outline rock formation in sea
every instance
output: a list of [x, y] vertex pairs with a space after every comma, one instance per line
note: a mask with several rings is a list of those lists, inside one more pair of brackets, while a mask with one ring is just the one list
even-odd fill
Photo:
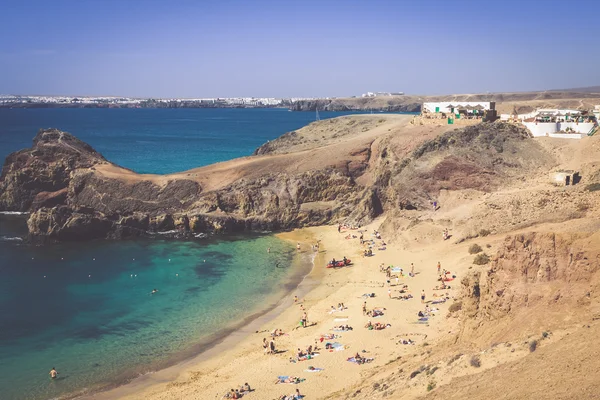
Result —
[[53, 129], [41, 130], [34, 139], [32, 147], [9, 155], [4, 164], [0, 178], [0, 210], [29, 212], [28, 226], [30, 238], [34, 241], [132, 237], [171, 231], [177, 236], [188, 237], [198, 234], [249, 231], [274, 231], [341, 222], [363, 224], [387, 211], [430, 207], [430, 199], [435, 198], [441, 189], [473, 188], [488, 191], [503, 179], [510, 179], [512, 170], [535, 166], [542, 156], [536, 157], [536, 144], [528, 143], [528, 158], [520, 151], [530, 136], [521, 128], [503, 123], [484, 124], [451, 131], [439, 136], [435, 134], [417, 135], [408, 125], [406, 116], [373, 116], [344, 117], [315, 123], [261, 146], [253, 156], [170, 175], [141, 175], [111, 163], [90, 146], [68, 133]]

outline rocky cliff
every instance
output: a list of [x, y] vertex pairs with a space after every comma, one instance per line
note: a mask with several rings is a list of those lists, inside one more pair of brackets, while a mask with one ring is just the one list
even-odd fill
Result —
[[527, 334], [536, 333], [541, 329], [552, 329], [568, 321], [572, 323], [582, 319], [588, 319], [595, 314], [600, 318], [600, 292], [600, 233], [559, 234], [553, 233], [529, 232], [522, 234], [508, 235], [488, 268], [477, 270], [462, 280], [462, 341], [490, 341], [508, 340]]
[[[152, 234], [171, 231], [175, 236], [189, 236], [200, 233], [253, 230], [257, 231], [290, 229], [295, 227], [322, 224], [351, 215], [356, 205], [362, 214], [357, 218], [372, 218], [378, 210], [371, 203], [371, 192], [357, 185], [350, 170], [333, 166], [293, 173], [282, 170], [259, 173], [238, 179], [230, 179], [226, 184], [205, 189], [203, 178], [189, 179], [187, 174], [168, 176], [141, 176], [110, 163], [88, 145], [65, 132], [52, 129], [40, 131], [34, 140], [33, 147], [10, 155], [5, 162], [0, 181], [0, 209], [30, 212], [28, 223], [31, 240], [81, 240], [93, 238], [116, 238]], [[245, 170], [241, 166], [235, 173]], [[212, 180], [224, 181], [218, 177]]]
[[[416, 128], [408, 127], [406, 116], [382, 116], [375, 115], [342, 118], [318, 122], [257, 149], [257, 155], [171, 175], [140, 175], [111, 163], [89, 146], [67, 133], [53, 129], [39, 131], [32, 148], [11, 154], [5, 162], [0, 180], [0, 210], [29, 211], [28, 229], [32, 240], [80, 240], [94, 238], [118, 238], [169, 232], [175, 236], [189, 237], [193, 235], [218, 232], [280, 230], [345, 221], [356, 224], [364, 223], [386, 211], [409, 207], [418, 208], [429, 207], [428, 200], [436, 196], [440, 189], [478, 188], [485, 191], [525, 165], [530, 165], [535, 157], [523, 158], [524, 141], [529, 138], [520, 128], [505, 124], [485, 124], [452, 131], [440, 136], [431, 129], [425, 136]], [[537, 151], [534, 143], [527, 143], [529, 156]]]

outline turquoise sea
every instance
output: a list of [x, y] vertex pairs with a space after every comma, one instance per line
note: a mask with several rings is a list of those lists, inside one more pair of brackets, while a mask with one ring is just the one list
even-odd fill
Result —
[[[124, 241], [101, 241], [33, 247], [18, 239], [26, 233], [24, 216], [0, 215], [0, 396], [1, 400], [58, 398], [125, 382], [141, 374], [161, 368], [196, 354], [253, 313], [272, 307], [310, 268], [309, 254], [298, 254], [290, 244], [267, 234], [211, 238], [197, 241], [134, 240]], [[300, 128], [315, 119], [315, 114], [273, 109], [23, 109], [16, 110], [0, 109], [0, 159], [14, 151], [31, 145], [31, 140], [40, 127], [54, 127], [71, 132], [94, 147], [112, 161], [141, 173], [169, 173], [251, 154], [256, 147], [288, 131]], [[53, 366], [60, 372], [59, 379], [51, 381], [47, 373]], [[322, 112], [321, 119], [343, 114]]]

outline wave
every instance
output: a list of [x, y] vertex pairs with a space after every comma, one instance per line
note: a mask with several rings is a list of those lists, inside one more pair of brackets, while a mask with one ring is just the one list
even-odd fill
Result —
[[14, 237], [4, 236], [0, 236], [0, 242], [3, 241], [23, 241], [23, 238], [21, 237]]
[[25, 215], [29, 214], [28, 212], [24, 212], [8, 211], [0, 211], [0, 215]]

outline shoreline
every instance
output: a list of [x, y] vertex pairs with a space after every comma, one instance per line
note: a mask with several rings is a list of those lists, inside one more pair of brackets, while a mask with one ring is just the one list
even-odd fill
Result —
[[[419, 323], [417, 313], [425, 307], [419, 299], [419, 292], [427, 290], [429, 304], [439, 294], [430, 290], [437, 278], [435, 266], [439, 260], [461, 276], [464, 269], [457, 266], [470, 258], [466, 249], [467, 244], [455, 246], [447, 242], [437, 241], [406, 246], [397, 242], [384, 251], [377, 249], [373, 257], [362, 257], [364, 247], [358, 241], [359, 230], [343, 230], [340, 234], [333, 225], [305, 228], [277, 236], [295, 241], [300, 235], [309, 235], [325, 244], [314, 261], [313, 269], [298, 287], [299, 304], [294, 304], [290, 295], [269, 315], [253, 322], [262, 328], [242, 331], [200, 356], [174, 368], [172, 374], [155, 374], [142, 385], [133, 383], [87, 398], [98, 399], [132, 399], [159, 400], [192, 399], [220, 399], [227, 392], [247, 382], [256, 390], [243, 397], [251, 400], [279, 398], [283, 394], [288, 395], [297, 388], [308, 398], [331, 398], [360, 383], [390, 363], [438, 341], [456, 329], [457, 321], [444, 318], [449, 305], [434, 303], [437, 310], [428, 323]], [[416, 276], [402, 276], [400, 284], [408, 284], [413, 297], [410, 301], [400, 301], [396, 284], [386, 286], [385, 274], [380, 273], [379, 265], [398, 265], [399, 261], [407, 272], [412, 261], [416, 266]], [[380, 330], [365, 329], [365, 324], [373, 318], [361, 312], [363, 302], [367, 303], [368, 310], [383, 309], [385, 316], [372, 322], [390, 324], [391, 328]], [[270, 332], [275, 329], [283, 329], [284, 334], [275, 338], [277, 354], [267, 356], [262, 347], [262, 338], [270, 338]], [[310, 345], [316, 345], [321, 356], [308, 362], [296, 362], [296, 349], [305, 349]], [[344, 255], [354, 261], [352, 265], [336, 269], [328, 269], [323, 266], [332, 257], [339, 259]], [[306, 382], [295, 385], [278, 385], [273, 381], [279, 376], [295, 376]], [[357, 353], [375, 359], [368, 364], [360, 365], [346, 361]], [[366, 237], [371, 238], [373, 229], [378, 230], [385, 219], [379, 219], [363, 227]], [[343, 347], [335, 350], [325, 348], [325, 341], [319, 342], [319, 336], [332, 335], [325, 340], [340, 342]], [[299, 327], [299, 318], [305, 310], [308, 314], [309, 325], [305, 328]], [[348, 331], [331, 331], [338, 324], [347, 324], [354, 328]], [[342, 302], [346, 307], [341, 313], [331, 313], [331, 307]], [[411, 394], [425, 394], [424, 386], [407, 390]], [[411, 338], [416, 346], [403, 346], [398, 340]], [[321, 369], [319, 373], [307, 373], [310, 366]], [[452, 299], [456, 293], [453, 284], [447, 299]], [[458, 247], [463, 251], [449, 253], [450, 248]], [[374, 293], [376, 297], [364, 298], [363, 293]], [[393, 290], [393, 295], [389, 296], [388, 288]]]
[[[231, 324], [212, 334], [195, 344], [185, 351], [186, 355], [166, 362], [155, 371], [148, 372], [133, 378], [125, 378], [122, 382], [110, 383], [83, 393], [72, 393], [58, 397], [62, 400], [114, 399], [135, 394], [159, 384], [173, 381], [190, 367], [217, 357], [221, 351], [227, 351], [235, 348], [246, 338], [258, 332], [260, 328], [274, 320], [293, 305], [292, 295], [294, 292], [304, 295], [318, 285], [318, 281], [313, 275], [317, 260], [323, 257], [326, 251], [320, 249], [318, 253], [312, 253], [310, 262], [298, 259], [296, 271], [292, 271], [290, 275], [281, 282], [282, 289], [269, 297], [268, 305], [244, 317], [242, 321]], [[290, 242], [301, 242], [305, 248], [314, 243], [314, 238], [310, 234], [302, 240], [294, 235], [298, 232], [307, 233], [302, 230], [274, 234], [278, 239]], [[307, 255], [303, 253], [299, 257]]]

